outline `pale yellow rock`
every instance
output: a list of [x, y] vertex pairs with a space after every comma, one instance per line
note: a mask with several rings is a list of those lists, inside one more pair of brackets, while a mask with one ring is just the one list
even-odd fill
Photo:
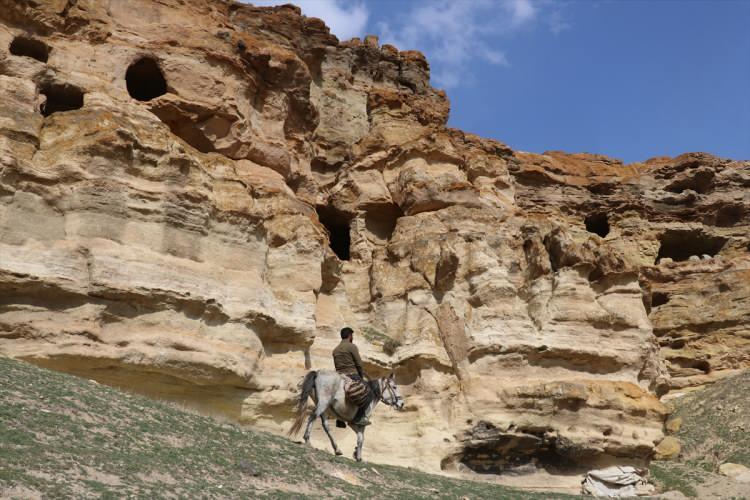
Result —
[[[421, 54], [367, 42], [338, 42], [321, 23], [304, 18], [293, 7], [261, 8], [217, 0], [105, 2], [0, 2], [0, 200], [0, 353], [180, 403], [280, 434], [288, 430], [299, 380], [310, 369], [329, 369], [340, 327], [352, 325], [368, 374], [378, 377], [394, 370], [407, 402], [405, 413], [378, 407], [365, 449], [365, 459], [437, 470], [502, 472], [519, 464], [537, 471], [555, 470], [548, 456], [573, 464], [646, 462], [661, 439], [667, 410], [656, 395], [670, 388], [700, 383], [747, 366], [750, 293], [746, 186], [750, 184], [750, 164], [696, 154], [629, 165], [602, 156], [515, 152], [503, 144], [446, 127], [449, 108], [446, 94], [429, 86], [429, 65]], [[164, 75], [164, 93], [142, 101], [128, 89], [128, 67], [145, 56], [160, 70], [131, 78], [131, 86], [151, 88]], [[31, 33], [50, 48], [47, 62], [5, 50], [16, 36]], [[334, 431], [342, 446], [353, 447], [353, 433]], [[316, 447], [330, 446], [319, 427], [312, 436]], [[694, 202], [690, 213], [670, 208]], [[690, 254], [712, 257], [692, 263]]]
[[668, 433], [673, 434], [677, 433], [680, 429], [682, 424], [682, 417], [672, 417], [674, 418], [669, 418], [665, 424], [665, 428]]
[[654, 460], [670, 460], [676, 458], [681, 453], [681, 444], [679, 440], [672, 436], [666, 436], [659, 442], [654, 451]]

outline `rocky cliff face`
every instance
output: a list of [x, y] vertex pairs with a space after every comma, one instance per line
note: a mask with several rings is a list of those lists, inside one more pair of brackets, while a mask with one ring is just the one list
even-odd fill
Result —
[[448, 98], [429, 84], [429, 65], [420, 53], [378, 45], [376, 38], [339, 42], [318, 19], [304, 18], [294, 7], [261, 8], [221, 1], [0, 0], [0, 237], [0, 353], [196, 407], [276, 432], [287, 429], [297, 382], [307, 369], [331, 368], [330, 352], [343, 325], [353, 326], [370, 375], [394, 369], [408, 403], [405, 413], [379, 409], [365, 450], [366, 458], [439, 470], [469, 469], [479, 472], [563, 470], [574, 465], [647, 461], [661, 437], [666, 410], [657, 397], [669, 390], [703, 383], [750, 365], [750, 164], [697, 153], [629, 165], [598, 155], [516, 152], [503, 144], [447, 128]]

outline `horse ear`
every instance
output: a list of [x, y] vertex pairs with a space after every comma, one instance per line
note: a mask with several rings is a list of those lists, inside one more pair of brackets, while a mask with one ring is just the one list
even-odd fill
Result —
[[389, 380], [390, 378], [391, 380], [395, 379], [395, 373], [392, 371], [389, 376]]

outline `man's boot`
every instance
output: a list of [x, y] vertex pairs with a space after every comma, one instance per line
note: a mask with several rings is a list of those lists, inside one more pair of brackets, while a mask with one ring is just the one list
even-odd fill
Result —
[[370, 422], [366, 415], [366, 411], [369, 404], [367, 404], [360, 407], [352, 422], [353, 424], [361, 426], [365, 426], [370, 425]]

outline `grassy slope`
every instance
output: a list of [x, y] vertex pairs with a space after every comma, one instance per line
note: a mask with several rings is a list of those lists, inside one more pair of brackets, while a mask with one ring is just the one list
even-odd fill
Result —
[[559, 495], [525, 493], [485, 483], [456, 480], [398, 467], [362, 464], [303, 446], [276, 436], [248, 430], [183, 411], [176, 407], [128, 394], [81, 379], [0, 357], [0, 497], [17, 496], [126, 498], [185, 497], [216, 498], [234, 497], [255, 498], [259, 497], [440, 498], [563, 498]]
[[727, 480], [716, 476], [720, 464], [727, 462], [737, 463], [750, 467], [750, 372], [722, 380], [700, 391], [693, 392], [678, 399], [673, 402], [674, 416], [682, 417], [682, 426], [675, 436], [681, 441], [682, 451], [678, 460], [667, 462], [654, 462], [651, 467], [652, 476], [665, 489], [678, 489], [689, 496], [701, 496], [700, 485], [711, 482], [723, 482]]

